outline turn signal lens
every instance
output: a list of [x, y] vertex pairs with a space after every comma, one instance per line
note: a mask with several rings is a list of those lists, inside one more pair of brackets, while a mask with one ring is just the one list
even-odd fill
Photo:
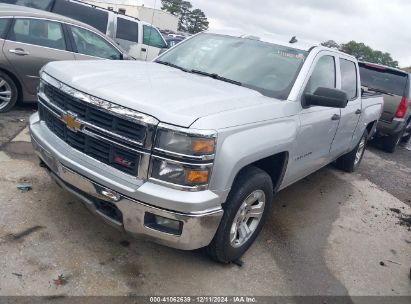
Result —
[[208, 181], [209, 175], [209, 171], [207, 170], [200, 170], [202, 171], [196, 170], [188, 170], [186, 176], [186, 180], [187, 184], [194, 184], [192, 185], [201, 184], [206, 184]]
[[213, 154], [215, 150], [215, 141], [213, 138], [205, 139], [194, 139], [193, 137], [192, 142], [192, 151], [196, 154]]

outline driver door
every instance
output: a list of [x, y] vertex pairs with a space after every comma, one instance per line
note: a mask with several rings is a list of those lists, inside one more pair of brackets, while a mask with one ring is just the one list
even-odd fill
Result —
[[[339, 125], [339, 121], [341, 113], [340, 109], [337, 108], [314, 106], [307, 108], [302, 108], [300, 114], [300, 127], [294, 148], [290, 153], [290, 165], [285, 177], [285, 184], [288, 185], [308, 175], [322, 167], [328, 163], [330, 158], [330, 150]], [[310, 72], [309, 77], [306, 81], [300, 99], [304, 98], [304, 93], [313, 93], [318, 87], [337, 88], [338, 79], [337, 78], [337, 72], [336, 59], [332, 53], [325, 52], [321, 52], [315, 60]]]

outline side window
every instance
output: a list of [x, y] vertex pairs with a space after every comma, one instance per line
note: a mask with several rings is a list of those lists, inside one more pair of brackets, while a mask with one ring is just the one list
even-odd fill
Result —
[[6, 35], [7, 35], [7, 31], [9, 24], [11, 20], [11, 19], [4, 18], [0, 18], [0, 39], [5, 39]]
[[306, 87], [305, 92], [308, 93], [313, 93], [320, 87], [332, 88], [336, 88], [336, 75], [335, 60], [333, 56], [324, 56], [319, 59], [309, 80]]
[[116, 60], [121, 59], [121, 53], [115, 48], [107, 41], [100, 36], [88, 30], [72, 26], [70, 26], [78, 53], [86, 55]]
[[138, 42], [138, 23], [118, 17], [117, 20], [117, 27], [116, 38], [134, 42]]
[[357, 71], [355, 63], [351, 61], [343, 59], [340, 59], [341, 79], [341, 89], [347, 93], [349, 101], [350, 100], [355, 99], [357, 96]]
[[160, 33], [154, 28], [153, 27], [144, 25], [143, 28], [143, 44], [159, 48], [165, 48], [167, 47]]
[[56, 1], [56, 2], [52, 10], [52, 12], [81, 21], [92, 26], [100, 31], [105, 34], [107, 32], [108, 16], [108, 12], [100, 9], [94, 8], [84, 4], [66, 1]]
[[30, 7], [38, 9], [45, 10], [49, 11], [54, 1], [55, 0], [34, 0], [36, 1], [30, 0], [16, 0], [18, 1], [14, 1], [16, 5], [18, 5]]
[[66, 50], [66, 46], [62, 28], [60, 23], [52, 21], [37, 19], [30, 19], [16, 19], [14, 24], [9, 34], [9, 39], [18, 42], [26, 43], [40, 46], [63, 50]]

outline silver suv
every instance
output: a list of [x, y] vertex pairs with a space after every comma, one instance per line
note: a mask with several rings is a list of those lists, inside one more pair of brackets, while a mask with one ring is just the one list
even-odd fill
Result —
[[12, 108], [18, 99], [30, 102], [37, 101], [36, 92], [39, 82], [39, 70], [47, 63], [51, 61], [70, 60], [111, 59], [124, 59], [128, 56], [110, 39], [92, 27], [66, 17], [43, 11], [19, 6], [2, 4], [0, 10], [0, 112], [6, 112]]

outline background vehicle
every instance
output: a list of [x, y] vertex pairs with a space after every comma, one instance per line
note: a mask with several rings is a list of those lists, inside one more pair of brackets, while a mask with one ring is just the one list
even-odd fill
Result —
[[184, 40], [185, 40], [185, 38], [177, 37], [165, 37], [165, 40], [167, 44], [168, 48], [170, 48], [174, 46]]
[[[288, 43], [289, 39], [224, 32], [220, 33], [201, 33], [172, 48], [153, 62], [146, 63], [135, 61], [125, 65], [115, 62], [77, 62], [74, 69], [64, 62], [50, 63], [44, 68], [39, 93], [39, 112], [31, 116], [30, 127], [34, 149], [55, 180], [83, 200], [90, 209], [117, 227], [168, 246], [188, 250], [207, 246], [209, 256], [222, 263], [238, 259], [254, 242], [269, 212], [275, 193], [335, 160], [339, 168], [352, 173], [362, 160], [368, 138], [372, 135], [381, 113], [383, 99], [376, 93], [361, 96], [359, 69], [355, 57], [306, 42]], [[50, 92], [57, 92], [64, 96], [64, 100], [57, 99]], [[107, 80], [107, 69], [116, 81]]]
[[409, 140], [411, 133], [411, 87], [410, 83], [411, 79], [409, 74], [401, 70], [379, 65], [364, 62], [360, 62], [361, 84], [367, 90], [373, 90], [382, 93], [384, 97], [384, 105], [383, 112], [377, 127], [377, 136], [381, 137], [383, 148], [388, 152], [394, 152], [401, 140]]
[[167, 45], [157, 28], [153, 27], [149, 23], [141, 21], [139, 19], [101, 8], [80, 1], [72, 0], [0, 0], [0, 2], [32, 7], [52, 12], [81, 21], [92, 26], [105, 34], [114, 40], [131, 56], [137, 59], [144, 60], [151, 60], [158, 56], [162, 48], [167, 48]]
[[51, 61], [66, 60], [109, 59], [120, 60], [128, 56], [110, 39], [92, 27], [74, 20], [55, 14], [34, 9], [12, 5], [0, 4], [0, 112], [5, 112], [12, 108], [18, 98], [28, 102], [37, 100], [36, 92], [39, 82], [39, 70], [47, 63]]

